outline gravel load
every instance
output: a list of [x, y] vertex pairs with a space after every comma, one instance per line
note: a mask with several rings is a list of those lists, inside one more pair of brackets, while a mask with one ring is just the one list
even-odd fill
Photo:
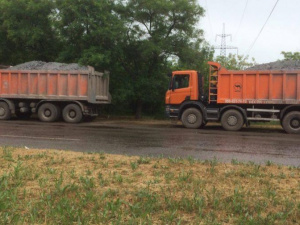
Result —
[[300, 70], [300, 60], [279, 60], [281, 61], [276, 61], [274, 62], [257, 65], [246, 69], [247, 70]]
[[46, 70], [65, 71], [77, 71], [82, 70], [80, 71], [88, 70], [88, 67], [79, 65], [79, 64], [74, 63], [70, 64], [59, 63], [55, 62], [50, 62], [34, 61], [30, 61], [32, 62], [28, 62], [21, 64], [8, 68], [8, 70]]

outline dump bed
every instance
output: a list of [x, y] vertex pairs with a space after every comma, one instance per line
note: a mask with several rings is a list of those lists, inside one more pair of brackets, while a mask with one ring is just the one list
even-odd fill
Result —
[[104, 73], [96, 72], [93, 67], [88, 67], [88, 70], [80, 71], [59, 71], [37, 70], [31, 70], [27, 71], [19, 70], [0, 70], [0, 98], [13, 99], [38, 99], [57, 100], [68, 101], [66, 100], [86, 101], [93, 104], [105, 104], [110, 103], [111, 99], [109, 92], [109, 73]]
[[[286, 71], [287, 70], [265, 71], [241, 71], [227, 70], [217, 63], [209, 62], [211, 67], [210, 78], [210, 101], [211, 103], [215, 102], [221, 104], [300, 104], [300, 71], [296, 70]], [[217, 98], [213, 98], [213, 94], [217, 96]]]

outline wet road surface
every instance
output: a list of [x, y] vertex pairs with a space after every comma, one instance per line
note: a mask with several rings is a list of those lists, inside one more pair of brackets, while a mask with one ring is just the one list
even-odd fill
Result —
[[218, 126], [208, 126], [204, 129], [200, 130], [192, 130], [186, 129], [179, 125], [165, 124], [140, 124], [127, 122], [109, 121], [98, 121], [90, 123], [72, 124], [67, 124], [62, 122], [52, 123], [42, 123], [36, 120], [24, 121], [12, 120], [12, 121], [0, 121], [0, 146], [10, 145], [9, 146], [49, 149], [54, 149], [89, 152], [104, 152], [114, 154], [118, 154], [146, 156], [187, 157], [191, 156], [203, 160], [216, 158], [221, 161], [226, 162], [230, 162], [233, 158], [242, 161], [252, 161], [258, 163], [264, 163], [269, 160], [275, 163], [289, 165], [300, 166], [300, 135], [292, 135], [284, 133], [282, 129], [271, 129], [245, 128], [239, 132], [228, 132], [224, 131]]

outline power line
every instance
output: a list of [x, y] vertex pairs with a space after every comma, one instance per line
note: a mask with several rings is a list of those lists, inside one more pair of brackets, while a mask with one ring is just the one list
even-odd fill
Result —
[[274, 11], [279, 1], [280, 0], [277, 0], [272, 10], [263, 26], [260, 31], [256, 38], [250, 47], [245, 55], [248, 55], [250, 51], [251, 51], [255, 44], [262, 32], [267, 23]]
[[245, 14], [248, 4], [249, 0], [247, 0], [246, 3], [242, 16], [241, 20], [235, 35], [234, 38], [235, 39], [241, 27], [242, 23], [244, 19]]

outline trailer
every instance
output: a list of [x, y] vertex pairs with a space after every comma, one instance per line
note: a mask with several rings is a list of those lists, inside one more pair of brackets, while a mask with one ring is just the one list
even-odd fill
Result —
[[0, 70], [0, 120], [9, 120], [14, 115], [20, 118], [28, 118], [33, 114], [37, 114], [39, 119], [44, 122], [53, 122], [58, 120], [62, 116], [65, 122], [72, 123], [79, 123], [84, 118], [92, 118], [98, 116], [100, 108], [103, 104], [107, 104], [111, 103], [111, 96], [109, 92], [109, 72], [102, 73], [95, 71], [93, 67], [87, 67], [87, 70], [77, 71], [36, 70]]
[[176, 71], [172, 73], [169, 89], [166, 94], [166, 113], [169, 118], [176, 118], [182, 121], [183, 125], [188, 128], [199, 128], [205, 126], [206, 122], [213, 121], [220, 122], [225, 130], [234, 131], [240, 130], [244, 125], [249, 126], [251, 122], [260, 122], [279, 121], [287, 133], [300, 133], [300, 70], [269, 70], [265, 71], [243, 70], [228, 70], [215, 62], [208, 62], [210, 70], [208, 85], [208, 90], [205, 92], [203, 75], [195, 71]]

